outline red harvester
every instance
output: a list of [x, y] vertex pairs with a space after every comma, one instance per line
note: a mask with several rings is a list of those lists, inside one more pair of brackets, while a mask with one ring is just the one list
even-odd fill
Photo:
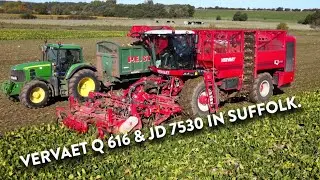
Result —
[[[220, 103], [234, 97], [243, 96], [255, 103], [268, 101], [273, 94], [274, 87], [279, 88], [289, 85], [293, 82], [295, 69], [296, 41], [293, 36], [288, 35], [286, 31], [276, 30], [175, 30], [169, 27], [134, 26], [128, 35], [138, 40], [131, 45], [143, 45], [151, 57], [151, 64], [149, 68], [153, 75], [142, 78], [134, 83], [127, 89], [120, 92], [111, 91], [107, 93], [91, 92], [87, 102], [81, 104], [70, 98], [70, 108], [57, 108], [57, 116], [63, 120], [65, 125], [80, 132], [87, 132], [89, 124], [95, 124], [101, 137], [106, 133], [125, 133], [142, 127], [143, 122], [158, 125], [173, 116], [183, 113], [193, 116], [202, 116], [216, 112]], [[128, 57], [128, 61], [135, 59], [137, 63], [141, 62], [135, 55]]]

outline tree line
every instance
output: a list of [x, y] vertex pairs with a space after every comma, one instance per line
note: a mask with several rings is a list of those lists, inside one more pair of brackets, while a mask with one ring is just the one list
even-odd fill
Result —
[[319, 8], [304, 9], [294, 8], [293, 9], [289, 8], [277, 7], [279, 8], [248, 8], [250, 7], [246, 8], [234, 8], [222, 7], [217, 6], [213, 7], [200, 7], [196, 9], [208, 9], [225, 10], [237, 10], [242, 11], [246, 10], [259, 11], [264, 11], [262, 10], [269, 11], [292, 11], [296, 12], [307, 11], [315, 11], [320, 10]]
[[94, 16], [121, 17], [140, 18], [182, 18], [193, 17], [195, 11], [195, 7], [190, 5], [168, 5], [148, 3], [146, 4], [129, 5], [125, 4], [116, 4], [116, 1], [108, 1], [104, 2], [100, 1], [93, 1], [89, 3], [81, 2], [77, 3], [67, 2], [51, 2], [41, 3], [23, 2], [17, 1], [19, 2], [4, 2], [0, 3], [0, 13], [7, 13], [22, 14], [27, 13], [49, 15], [71, 15]]
[[297, 22], [299, 23], [307, 25], [309, 25], [313, 28], [320, 28], [320, 10], [317, 11], [312, 14], [309, 14], [304, 20]]

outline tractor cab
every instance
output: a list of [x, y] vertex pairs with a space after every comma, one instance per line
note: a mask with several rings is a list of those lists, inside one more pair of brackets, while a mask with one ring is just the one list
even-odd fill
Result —
[[151, 30], [144, 33], [144, 35], [148, 38], [150, 42], [153, 55], [153, 64], [156, 68], [168, 70], [191, 70], [195, 68], [196, 56], [195, 43], [196, 45], [196, 36], [193, 31], [183, 30]]
[[43, 46], [42, 47], [43, 57], [43, 61], [48, 61], [52, 63], [54, 72], [54, 74], [55, 72], [57, 77], [64, 78], [66, 74], [72, 65], [83, 62], [82, 48], [78, 45], [70, 44], [47, 44]]

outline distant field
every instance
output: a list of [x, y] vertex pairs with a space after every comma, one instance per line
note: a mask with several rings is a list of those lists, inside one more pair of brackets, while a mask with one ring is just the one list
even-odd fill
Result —
[[[20, 19], [20, 14], [12, 14], [0, 13], [0, 19]], [[58, 17], [66, 17], [69, 15], [37, 15], [39, 14], [36, 15], [38, 19], [58, 19]], [[96, 19], [103, 19], [104, 17], [95, 16], [93, 16], [98, 18]]]
[[[41, 30], [46, 29], [65, 30], [85, 30], [104, 31], [124, 31], [128, 32], [130, 30], [131, 26], [126, 26], [120, 25], [122, 26], [108, 25], [98, 25], [100, 24], [94, 25], [80, 25], [74, 26], [69, 23], [51, 24], [45, 24], [19, 23], [12, 23], [12, 22], [16, 20], [11, 20], [11, 23], [2, 22], [0, 22], [0, 29], [36, 29]], [[47, 20], [50, 21], [55, 21], [59, 22], [59, 20]], [[36, 21], [38, 20], [33, 20]]]
[[[307, 15], [313, 13], [311, 12], [293, 12], [265, 11], [244, 11], [248, 14], [249, 20], [256, 21], [277, 21], [292, 22], [296, 22], [300, 20], [305, 18]], [[236, 10], [196, 10], [194, 17], [194, 18], [209, 19], [214, 19], [219, 15], [221, 16], [223, 20], [232, 20], [233, 15], [238, 11]]]
[[0, 29], [0, 40], [16, 40], [37, 39], [61, 39], [82, 38], [97, 38], [118, 37], [122, 37], [126, 35], [126, 32], [122, 31], [96, 31], [64, 30], [59, 30], [45, 29], [47, 30], [39, 29], [41, 30], [33, 29]]
[[[207, 28], [212, 27], [223, 29], [245, 28], [250, 29], [275, 29], [281, 21], [268, 22], [266, 21], [249, 21], [243, 22], [227, 20], [216, 21], [215, 19], [193, 19], [198, 21], [202, 21], [205, 23], [202, 25], [184, 25], [184, 21], [190, 21], [190, 19], [173, 19], [174, 23], [167, 23], [167, 19], [120, 19], [109, 18], [93, 20], [66, 20], [44, 19], [27, 20], [23, 19], [0, 19], [0, 28], [6, 28], [15, 29], [19, 28], [28, 29], [33, 29], [36, 27], [40, 29], [60, 29], [62, 25], [64, 29], [87, 29], [116, 31], [129, 30], [131, 26], [136, 25], [162, 26], [167, 25], [172, 26], [176, 28], [190, 29], [201, 28]], [[288, 26], [293, 30], [313, 30], [307, 25], [303, 25], [296, 22], [287, 22]], [[160, 22], [156, 24], [156, 20]]]
[[[122, 31], [128, 31], [132, 25], [146, 25], [159, 26], [168, 25], [177, 28], [183, 28], [188, 29], [213, 27], [223, 29], [245, 28], [254, 29], [275, 29], [280, 22], [286, 22], [291, 30], [313, 30], [307, 25], [298, 24], [297, 21], [304, 19], [307, 15], [313, 12], [289, 12], [267, 11], [245, 11], [249, 17], [249, 21], [244, 22], [232, 21], [232, 18], [236, 11], [237, 10], [196, 10], [194, 18], [171, 19], [175, 23], [166, 23], [170, 19], [165, 18], [133, 19], [135, 18], [104, 17], [97, 17], [97, 19], [91, 20], [58, 20], [58, 17], [66, 15], [36, 15], [38, 19], [20, 19], [18, 14], [0, 14], [0, 29], [4, 29], [8, 28], [13, 29], [56, 29], [79, 30], [84, 30], [91, 29], [95, 30]], [[203, 25], [185, 25], [184, 22], [192, 20], [205, 22]], [[215, 19], [219, 15], [223, 18], [219, 22]]]

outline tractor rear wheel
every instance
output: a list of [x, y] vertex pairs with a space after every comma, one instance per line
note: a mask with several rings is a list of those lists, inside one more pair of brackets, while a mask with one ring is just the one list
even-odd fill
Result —
[[262, 73], [258, 75], [258, 76], [254, 81], [252, 88], [252, 90], [249, 95], [249, 100], [254, 103], [260, 103], [267, 102], [273, 94], [273, 88], [274, 90], [273, 84], [273, 80], [272, 76], [268, 73]]
[[49, 88], [46, 83], [41, 81], [36, 80], [32, 80], [34, 81], [31, 81], [24, 86], [20, 95], [20, 102], [24, 105], [29, 108], [40, 108], [45, 106], [48, 102], [50, 94]]
[[69, 96], [72, 96], [77, 99], [81, 101], [85, 100], [88, 96], [90, 91], [91, 92], [96, 92], [100, 90], [100, 83], [98, 80], [98, 79], [93, 71], [88, 69], [82, 69], [84, 70], [80, 70], [74, 74], [71, 78], [69, 82]]
[[[200, 116], [205, 116], [209, 114], [209, 107], [207, 103], [207, 94], [204, 79], [203, 77], [199, 77], [194, 79], [190, 79], [186, 81], [182, 90], [179, 96], [179, 98], [178, 103], [182, 106], [183, 110], [184, 113], [191, 117]], [[216, 88], [215, 97], [217, 97], [219, 103], [219, 91], [217, 87]]]

